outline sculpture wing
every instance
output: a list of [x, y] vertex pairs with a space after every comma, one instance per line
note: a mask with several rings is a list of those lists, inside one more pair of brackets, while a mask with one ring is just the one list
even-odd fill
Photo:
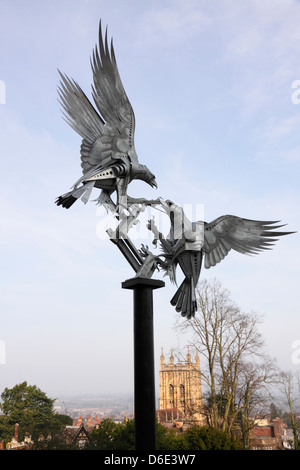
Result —
[[209, 223], [204, 223], [204, 240], [203, 251], [205, 254], [205, 268], [209, 268], [215, 265], [225, 258], [231, 249], [243, 254], [257, 254], [261, 251], [270, 249], [278, 239], [276, 237], [289, 234], [294, 232], [280, 232], [272, 231], [284, 225], [274, 225], [279, 221], [260, 221], [245, 219], [230, 215], [226, 215], [220, 217]]
[[60, 101], [63, 108], [65, 121], [83, 138], [81, 149], [81, 163], [83, 174], [92, 173], [94, 169], [101, 167], [105, 168], [116, 159], [123, 159], [133, 146], [134, 124], [134, 115], [130, 104], [121, 82], [116, 63], [113, 44], [109, 52], [107, 41], [107, 32], [105, 38], [105, 45], [103, 41], [100, 23], [99, 34], [99, 43], [100, 55], [96, 46], [93, 55], [92, 67], [94, 82], [92, 93], [97, 109], [92, 104], [76, 81], [72, 80], [60, 73], [61, 81], [58, 90]]
[[133, 110], [122, 83], [119, 74], [112, 39], [110, 50], [109, 49], [107, 37], [107, 29], [105, 35], [105, 43], [103, 40], [100, 21], [99, 30], [99, 51], [97, 46], [95, 46], [91, 63], [93, 74], [94, 85], [92, 88], [92, 95], [98, 110], [106, 122], [125, 138], [124, 144], [130, 148], [134, 145], [135, 119]]

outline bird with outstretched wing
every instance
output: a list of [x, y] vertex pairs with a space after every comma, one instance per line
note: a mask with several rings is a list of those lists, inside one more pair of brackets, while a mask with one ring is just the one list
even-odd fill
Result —
[[[109, 48], [106, 29], [105, 39], [103, 39], [100, 21], [99, 30], [99, 47], [95, 46], [91, 63], [93, 78], [92, 95], [96, 108], [92, 104], [76, 81], [59, 72], [61, 79], [58, 91], [66, 122], [82, 137], [81, 152], [81, 165], [83, 174], [68, 193], [59, 196], [56, 200], [56, 205], [70, 208], [77, 199], [81, 198], [84, 203], [88, 201], [93, 188], [101, 189], [101, 193], [97, 200], [98, 204], [102, 205], [108, 210], [119, 212], [119, 207], [127, 207], [127, 203], [134, 202], [133, 198], [127, 197], [127, 189], [130, 182], [135, 179], [143, 180], [152, 187], [157, 187], [155, 176], [146, 166], [139, 163], [134, 144], [135, 118], [133, 110], [121, 81], [118, 70], [112, 40]], [[111, 197], [115, 191], [118, 196], [115, 204]]]
[[204, 267], [208, 269], [214, 266], [225, 258], [231, 250], [250, 255], [257, 254], [262, 251], [271, 249], [279, 236], [287, 235], [295, 232], [275, 231], [285, 225], [275, 225], [280, 221], [263, 221], [251, 220], [231, 215], [222, 216], [209, 223], [199, 221], [190, 223], [182, 208], [171, 201], [160, 200], [161, 206], [170, 219], [170, 231], [166, 238], [158, 230], [153, 220], [148, 221], [148, 227], [154, 234], [154, 243], [160, 240], [164, 260], [160, 265], [172, 281], [176, 283], [176, 269], [179, 265], [185, 277], [170, 302], [181, 315], [191, 319], [197, 310], [196, 287], [200, 276], [203, 258], [204, 258]]

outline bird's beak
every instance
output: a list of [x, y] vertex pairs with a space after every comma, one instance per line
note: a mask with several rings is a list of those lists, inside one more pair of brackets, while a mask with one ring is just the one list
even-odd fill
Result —
[[163, 200], [165, 199], [160, 198], [160, 203], [166, 213], [168, 213], [169, 209], [169, 205], [168, 205], [167, 201]]
[[154, 188], [158, 189], [158, 185], [157, 185], [156, 181], [154, 181], [150, 183], [151, 188], [152, 187], [156, 187]]

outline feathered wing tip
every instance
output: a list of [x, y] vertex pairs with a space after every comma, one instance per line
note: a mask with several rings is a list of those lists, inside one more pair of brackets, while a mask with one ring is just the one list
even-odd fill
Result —
[[133, 110], [121, 80], [118, 69], [112, 38], [109, 45], [108, 37], [107, 26], [103, 37], [102, 31], [101, 20], [99, 26], [99, 32], [98, 45], [96, 44], [90, 61], [93, 75], [92, 96], [95, 104], [102, 118], [111, 125], [120, 130], [120, 127], [126, 126], [130, 137], [132, 146], [135, 126], [135, 119]]
[[190, 319], [195, 316], [197, 309], [197, 302], [196, 300], [194, 284], [192, 279], [185, 278], [184, 280], [173, 297], [170, 301], [171, 305], [175, 306], [176, 311], [181, 313], [182, 316]]
[[[257, 221], [245, 220], [246, 227], [246, 231], [241, 230], [240, 236], [241, 238], [237, 241], [237, 248], [233, 247], [237, 252], [241, 247], [243, 254], [256, 255], [265, 250], [272, 250], [272, 248], [279, 239], [278, 237], [285, 236], [290, 234], [297, 233], [290, 231], [275, 231], [287, 225], [286, 224], [274, 225], [279, 223], [281, 221]], [[245, 233], [247, 238], [245, 241], [242, 237]], [[252, 226], [253, 222], [256, 222], [256, 227]]]
[[[273, 225], [282, 222], [279, 220], [277, 221], [256, 221], [257, 225], [260, 225], [260, 227], [262, 231], [261, 235], [263, 236], [270, 237], [282, 236], [292, 234], [297, 232], [294, 231], [280, 231], [276, 232], [272, 231], [286, 226], [288, 224]], [[250, 223], [253, 221], [249, 220], [248, 222]], [[247, 218], [246, 221], [247, 223]]]
[[230, 215], [220, 217], [209, 224], [205, 224], [204, 243], [203, 250], [205, 254], [205, 268], [209, 269], [214, 266], [225, 258], [231, 249], [246, 255], [256, 255], [265, 250], [271, 250], [278, 238], [279, 237], [295, 233], [291, 231], [276, 231], [287, 224], [279, 224], [281, 221], [262, 221], [246, 219]]
[[77, 82], [58, 70], [60, 77], [60, 83], [57, 90], [58, 92], [58, 100], [62, 108], [63, 119], [83, 138], [85, 138], [88, 142], [93, 143], [97, 137], [102, 136], [104, 122], [101, 116], [97, 112]]

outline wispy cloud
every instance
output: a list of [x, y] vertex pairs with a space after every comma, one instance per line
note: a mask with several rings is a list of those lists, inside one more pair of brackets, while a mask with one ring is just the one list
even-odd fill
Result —
[[154, 7], [146, 8], [141, 16], [140, 23], [140, 28], [145, 38], [145, 35], [150, 43], [155, 44], [159, 44], [163, 47], [172, 45], [175, 46], [191, 40], [208, 29], [212, 25], [212, 20], [202, 6], [208, 2], [198, 2], [194, 0], [188, 0], [182, 3], [180, 0], [166, 1], [158, 7]]

